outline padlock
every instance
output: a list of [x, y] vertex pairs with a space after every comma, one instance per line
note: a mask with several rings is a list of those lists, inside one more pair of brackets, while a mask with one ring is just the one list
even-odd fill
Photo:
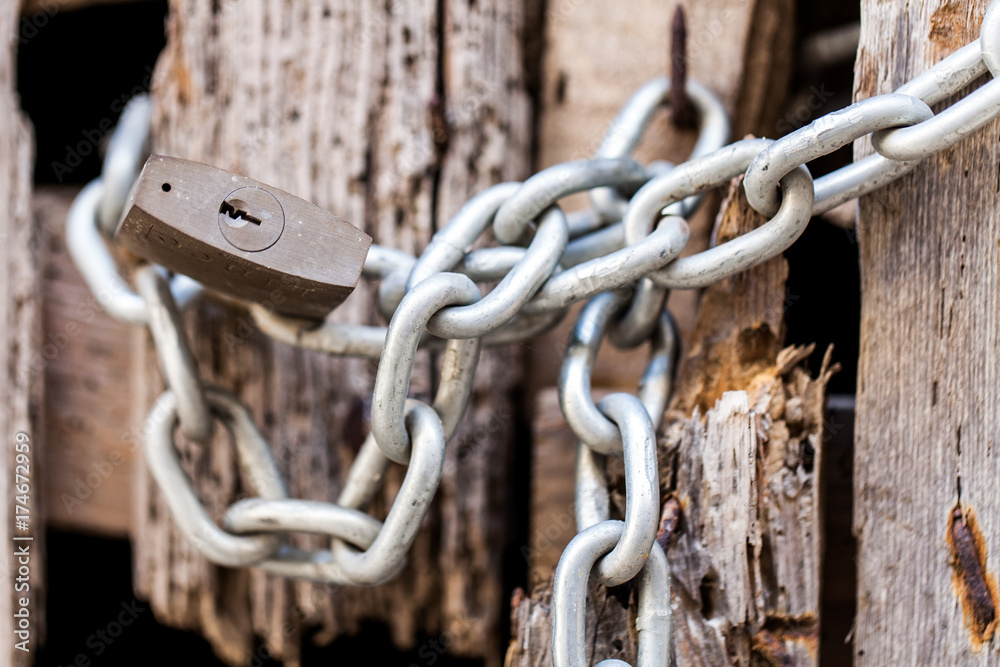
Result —
[[271, 303], [279, 314], [310, 319], [322, 319], [351, 293], [358, 282], [372, 239], [365, 233], [335, 215], [304, 200], [254, 180], [203, 164], [154, 154], [147, 161], [125, 207], [125, 212], [115, 231], [115, 240], [136, 254], [201, 282], [208, 288], [251, 301]]

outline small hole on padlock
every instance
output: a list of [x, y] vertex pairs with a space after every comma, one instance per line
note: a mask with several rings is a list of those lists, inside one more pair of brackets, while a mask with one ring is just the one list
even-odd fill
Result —
[[169, 192], [171, 189], [171, 185], [168, 183], [163, 183], [161, 187], [164, 192]]

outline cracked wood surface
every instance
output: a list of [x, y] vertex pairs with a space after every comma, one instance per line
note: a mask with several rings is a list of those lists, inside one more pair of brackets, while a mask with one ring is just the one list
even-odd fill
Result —
[[[1000, 464], [995, 441], [1000, 430], [998, 344], [1000, 340], [1000, 279], [1000, 216], [997, 205], [1000, 181], [997, 153], [1000, 125], [996, 120], [942, 154], [927, 159], [899, 182], [861, 200], [859, 222], [863, 298], [857, 406], [855, 474], [855, 531], [858, 536], [858, 615], [854, 637], [857, 665], [920, 664], [988, 665], [1000, 660], [996, 637], [996, 573], [1000, 567], [1000, 497], [997, 493]], [[891, 3], [863, 0], [860, 47], [855, 79], [856, 100], [888, 92], [978, 36], [987, 1]], [[872, 149], [868, 141], [855, 145], [856, 156], [868, 155]]]
[[[676, 487], [666, 491], [678, 497], [682, 510], [681, 529], [668, 553], [679, 604], [675, 614], [676, 648], [679, 664], [817, 664], [822, 537], [820, 472], [823, 462], [825, 385], [838, 367], [831, 364], [832, 349], [826, 351], [819, 376], [813, 379], [800, 364], [813, 353], [813, 346], [784, 348], [784, 306], [788, 265], [780, 256], [708, 288], [703, 298], [693, 343], [680, 368], [670, 413], [676, 417], [667, 424], [661, 480], [676, 479]], [[762, 225], [765, 219], [751, 209], [734, 179], [717, 230], [719, 243]]]
[[[539, 141], [541, 166], [590, 154], [621, 104], [640, 84], [667, 71], [668, 31], [676, 5], [681, 3], [687, 12], [689, 75], [714, 89], [734, 116], [733, 138], [752, 132], [775, 136], [774, 119], [782, 103], [790, 71], [791, 55], [790, 28], [791, 6], [788, 2], [714, 0], [710, 2], [637, 3], [628, 14], [619, 16], [610, 3], [555, 2], [549, 5]], [[506, 665], [549, 665], [550, 585], [545, 580], [574, 528], [565, 529], [565, 496], [572, 491], [561, 482], [533, 505], [528, 553], [531, 557], [532, 589], [514, 593], [513, 636]], [[611, 657], [634, 659], [635, 636], [629, 625], [630, 592], [624, 587], [613, 595], [592, 583], [587, 610], [588, 636], [596, 637], [588, 648], [589, 661]], [[563, 426], [552, 391], [543, 391], [536, 403], [534, 473], [557, 479], [573, 479], [572, 434], [559, 435]], [[770, 364], [759, 362], [742, 372], [770, 373], [769, 389], [775, 399], [795, 396], [800, 409], [805, 392], [811, 395], [807, 418], [815, 422], [822, 409], [823, 379], [803, 384], [804, 372], [797, 368], [777, 379], [773, 358]], [[601, 352], [593, 377], [594, 387], [632, 391], [645, 359], [640, 350], [622, 353], [607, 349]], [[535, 386], [555, 382], [568, 331], [565, 327], [532, 346], [532, 380]], [[637, 154], [643, 159], [663, 158], [683, 159], [687, 145], [662, 115], [651, 124], [649, 135]], [[670, 305], [689, 347], [698, 346], [708, 335], [696, 328], [699, 294], [695, 291], [678, 291], [671, 295]], [[705, 211], [693, 222], [691, 252], [706, 245], [714, 221], [715, 199], [708, 198]], [[766, 295], [768, 289], [778, 289], [777, 321], [768, 352], [777, 358], [785, 275], [772, 276], [751, 295]], [[765, 605], [762, 614], [792, 606], [816, 613], [817, 593], [801, 580], [798, 574], [794, 579], [806, 600]], [[819, 535], [814, 530], [808, 540], [788, 544], [789, 561], [798, 546], [808, 551], [818, 577]], [[815, 474], [808, 474], [798, 501], [789, 501], [789, 508], [816, 502]], [[687, 362], [683, 383], [710, 382], [704, 371]], [[672, 419], [683, 425], [703, 419], [692, 416], [693, 404]], [[697, 655], [697, 640], [681, 634], [682, 648]], [[706, 651], [725, 639], [706, 636], [703, 641]], [[724, 322], [728, 315], [723, 304], [716, 305], [715, 317]], [[691, 633], [708, 622], [691, 616]], [[661, 484], [672, 478], [668, 471], [661, 471]], [[593, 43], [608, 44], [607, 49], [591, 49]], [[803, 415], [788, 420], [800, 425]], [[816, 436], [815, 426], [803, 438]], [[802, 443], [795, 437], [788, 448]], [[814, 622], [808, 634], [815, 636]], [[674, 622], [685, 619], [683, 611]]]
[[[154, 84], [154, 150], [246, 174], [325, 207], [363, 229], [381, 243], [416, 253], [466, 200], [493, 183], [528, 175], [532, 109], [523, 59], [539, 22], [533, 2], [466, 1], [285, 3], [274, 0], [211, 3], [177, 0], [171, 3], [167, 47], [158, 64]], [[178, 533], [146, 472], [140, 473], [135, 534], [137, 588], [163, 622], [200, 630], [228, 663], [241, 664], [259, 639], [286, 664], [297, 664], [303, 628], [319, 626], [319, 642], [358, 632], [363, 622], [385, 623], [396, 645], [412, 649], [419, 637], [449, 633], [451, 654], [497, 662], [501, 646], [500, 623], [506, 599], [502, 567], [515, 507], [509, 501], [515, 405], [511, 393], [520, 373], [516, 349], [484, 351], [468, 415], [447, 452], [444, 475], [435, 502], [409, 556], [409, 566], [395, 583], [374, 588], [326, 587], [209, 566]], [[195, 354], [209, 382], [231, 388], [247, 402], [270, 440], [293, 497], [333, 500], [364, 434], [376, 364], [355, 360], [332, 359], [270, 343], [240, 313], [209, 303], [188, 319]], [[215, 516], [247, 489], [236, 477], [232, 451], [224, 436], [207, 448], [181, 445], [200, 495]], [[138, 424], [162, 385], [146, 340], [136, 372], [140, 388], [132, 422]], [[362, 284], [332, 317], [363, 323], [377, 323], [373, 286]], [[427, 399], [436, 362], [423, 356], [413, 373], [412, 391]], [[374, 511], [384, 513], [403, 477], [394, 467]], [[323, 540], [307, 537], [301, 543], [320, 546]]]

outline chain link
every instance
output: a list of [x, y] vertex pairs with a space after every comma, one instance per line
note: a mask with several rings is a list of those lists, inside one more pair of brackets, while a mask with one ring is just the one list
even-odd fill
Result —
[[[371, 421], [371, 428], [377, 442], [386, 456], [397, 463], [405, 463], [409, 457], [410, 443], [404, 425], [404, 409], [417, 347], [430, 318], [447, 306], [457, 304], [465, 306], [480, 301], [480, 291], [468, 277], [457, 274], [441, 273], [427, 278], [406, 295], [392, 319], [378, 367], [373, 394]], [[435, 402], [441, 406], [440, 410], [448, 414], [447, 423], [454, 425], [459, 421], [471, 389], [479, 350], [478, 338], [450, 340], [446, 349], [441, 382]], [[456, 361], [465, 365], [456, 367]], [[446, 417], [441, 417], [442, 425]]]
[[[610, 520], [598, 523], [579, 532], [568, 544], [557, 566], [552, 587], [552, 658], [554, 667], [580, 667], [589, 664], [586, 659], [586, 594], [590, 575], [595, 563], [618, 544], [625, 530], [623, 522]], [[669, 592], [669, 566], [663, 550], [654, 538], [647, 560], [639, 576], [639, 601], [635, 624], [638, 631], [638, 667], [666, 667], [669, 661], [672, 624], [672, 610]], [[606, 660], [596, 664], [603, 666], [628, 664], [618, 660]]]
[[181, 432], [189, 439], [199, 442], [206, 442], [212, 435], [214, 423], [192, 352], [184, 331], [181, 316], [162, 271], [151, 265], [144, 265], [136, 271], [136, 283], [140, 295], [146, 302], [149, 321], [148, 325], [159, 358], [161, 370], [167, 386], [175, 390]]
[[[166, 390], [155, 403], [146, 422], [145, 454], [149, 468], [181, 532], [212, 562], [232, 567], [241, 567], [256, 564], [278, 552], [281, 542], [279, 537], [270, 535], [236, 536], [218, 527], [197, 497], [190, 481], [182, 468], [173, 433], [178, 421], [178, 398], [172, 390]], [[218, 387], [206, 387], [205, 396], [214, 413], [226, 426], [235, 448], [240, 468], [263, 499], [286, 499], [288, 494], [267, 442], [257, 429], [247, 408], [233, 395]]]
[[[145, 445], [148, 465], [180, 530], [210, 561], [234, 567], [253, 566], [281, 576], [341, 584], [376, 585], [398, 574], [442, 476], [445, 444], [459, 424], [470, 397], [480, 346], [518, 342], [556, 326], [572, 303], [587, 299], [571, 336], [560, 375], [559, 403], [579, 443], [576, 470], [576, 534], [559, 561], [553, 584], [553, 663], [559, 667], [584, 665], [586, 588], [592, 571], [608, 587], [638, 578], [638, 665], [666, 665], [670, 652], [671, 612], [668, 560], [655, 540], [659, 503], [655, 436], [670, 396], [678, 336], [664, 305], [668, 289], [697, 289], [742, 272], [783, 252], [802, 232], [811, 217], [891, 182], [1000, 115], [1000, 79], [994, 78], [935, 115], [930, 107], [957, 95], [985, 73], [1000, 78], [1000, 2], [994, 2], [985, 16], [981, 37], [891, 93], [857, 102], [778, 139], [746, 139], [726, 145], [730, 126], [721, 102], [706, 88], [690, 81], [686, 89], [699, 115], [699, 138], [687, 162], [640, 165], [630, 157], [654, 113], [669, 101], [670, 79], [656, 79], [639, 90], [621, 110], [593, 159], [553, 165], [521, 183], [501, 183], [472, 198], [433, 238], [420, 257], [373, 244], [361, 273], [380, 283], [378, 305], [389, 326], [299, 320], [278, 315], [266, 303], [245, 304], [259, 329], [281, 343], [340, 356], [379, 359], [372, 404], [372, 428], [355, 458], [336, 503], [289, 498], [268, 444], [257, 430], [245, 405], [222, 389], [202, 385], [179, 314], [202, 294], [198, 282], [148, 266], [137, 269], [137, 295], [121, 275], [107, 243], [142, 161], [151, 111], [145, 97], [129, 105], [111, 142], [101, 178], [84, 187], [70, 211], [66, 227], [69, 250], [94, 296], [113, 317], [150, 326], [167, 389], [149, 412]], [[174, 429], [190, 440], [209, 444], [216, 419], [226, 426], [247, 485], [258, 494], [229, 506], [220, 528], [201, 504], [180, 464]], [[690, 236], [686, 221], [703, 193], [744, 174], [743, 186], [750, 205], [770, 220], [752, 231], [691, 256], [678, 258]], [[616, 392], [594, 404], [589, 381], [603, 338], [624, 349], [652, 341], [649, 363], [636, 396]], [[432, 407], [407, 396], [416, 351], [423, 346], [440, 352], [442, 368]], [[813, 181], [805, 164], [869, 134], [877, 153]], [[390, 461], [407, 466], [404, 482], [383, 522], [364, 512], [384, 480]], [[612, 520], [604, 468], [606, 456], [622, 456], [625, 470], [624, 522]], [[304, 550], [288, 544], [293, 532], [320, 534], [331, 539], [330, 549]], [[589, 192], [591, 209], [564, 215], [558, 200], [576, 192]], [[502, 246], [475, 249], [489, 229]], [[484, 296], [476, 283], [500, 282]], [[612, 658], [599, 665], [626, 665]]]

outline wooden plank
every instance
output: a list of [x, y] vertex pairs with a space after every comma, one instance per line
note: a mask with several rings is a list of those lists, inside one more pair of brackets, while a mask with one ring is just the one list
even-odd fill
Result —
[[62, 529], [88, 532], [117, 537], [128, 537], [131, 521], [134, 458], [141, 440], [127, 429], [131, 398], [121, 382], [129, 376], [135, 327], [109, 317], [90, 293], [65, 249], [64, 234], [67, 211], [78, 190], [74, 188], [48, 187], [37, 190], [32, 199], [33, 216], [45, 239], [43, 251], [42, 308], [44, 339], [37, 365], [44, 368], [47, 447], [42, 483], [48, 525]]
[[[356, 3], [345, 0], [310, 6], [267, 0], [215, 4], [180, 0], [171, 3], [167, 46], [155, 74], [155, 150], [240, 172], [312, 201], [363, 228], [378, 242], [416, 253], [468, 197], [496, 181], [521, 179], [528, 174], [532, 111], [522, 56], [540, 22], [526, 13], [535, 3], [480, 2]], [[242, 663], [258, 636], [278, 658], [296, 665], [303, 627], [319, 626], [319, 642], [359, 631], [362, 621], [385, 623], [395, 644], [412, 648], [420, 635], [449, 634], [449, 653], [497, 662], [502, 642], [499, 631], [505, 599], [502, 558], [507, 551], [515, 504], [509, 502], [515, 406], [511, 390], [520, 373], [516, 350], [484, 352], [469, 416], [449, 450], [438, 498], [409, 556], [409, 567], [395, 584], [367, 589], [322, 587], [211, 567], [178, 534], [148, 476], [140, 474], [136, 536], [136, 583], [159, 618], [173, 625], [199, 629], [229, 663]], [[333, 500], [362, 437], [375, 368], [367, 362], [326, 358], [269, 343], [240, 314], [210, 303], [189, 320], [195, 353], [209, 382], [235, 389], [250, 406], [272, 444], [294, 497]], [[222, 440], [202, 449], [185, 446], [201, 497], [215, 513], [241, 494], [230, 447]], [[161, 387], [152, 352], [147, 346], [137, 365], [133, 424], [138, 424]], [[333, 315], [354, 322], [377, 323], [372, 285], [362, 285]], [[436, 362], [423, 357], [413, 373], [412, 391], [427, 398]], [[375, 512], [385, 512], [401, 480], [402, 469], [393, 468]], [[311, 538], [301, 543], [320, 547], [321, 539]]]
[[[610, 2], [549, 4], [539, 143], [541, 166], [592, 154], [621, 104], [644, 82], [667, 72], [668, 28], [678, 3], [641, 2], [623, 14]], [[689, 23], [689, 75], [714, 89], [734, 116], [734, 138], [750, 132], [770, 135], [790, 77], [792, 4], [784, 1], [738, 2], [719, 0], [708, 2], [682, 2]], [[531, 598], [515, 592], [513, 616], [514, 636], [507, 657], [508, 666], [549, 664], [549, 585], [536, 586], [540, 577], [548, 573], [553, 554], [533, 552], [540, 564], [533, 566]], [[608, 594], [600, 586], [592, 587], [588, 607], [588, 631], [598, 636], [592, 658], [616, 657], [634, 660], [634, 636], [628, 625], [628, 604], [608, 603]], [[594, 386], [632, 391], [645, 361], [642, 351], [621, 352], [603, 349], [593, 375]], [[532, 345], [531, 384], [540, 388], [555, 382], [573, 314], [566, 324]], [[683, 160], [692, 143], [692, 135], [675, 130], [663, 116], [655, 119], [637, 156], [644, 160], [659, 158]], [[544, 436], [536, 439], [534, 471], [549, 470], [547, 463], [568, 450], [573, 436], [552, 432], [547, 395], [555, 390], [544, 390], [536, 404], [534, 432]], [[685, 338], [694, 348], [707, 339], [707, 333], [695, 330], [698, 295], [696, 290], [672, 293], [669, 305]], [[692, 239], [686, 254], [705, 248], [715, 220], [716, 200], [709, 200], [692, 223]], [[541, 540], [563, 509], [548, 502], [536, 502], [531, 509], [532, 540]], [[677, 423], [701, 424], [690, 403], [672, 419]], [[678, 617], [695, 628], [707, 624], [688, 607]], [[697, 642], [689, 637], [680, 642], [685, 651], [697, 655]], [[774, 279], [763, 282], [757, 296], [777, 287]], [[814, 489], [802, 495], [803, 504], [816, 500]], [[774, 359], [753, 369], [756, 373], [773, 367]], [[689, 382], [696, 382], [695, 365], [689, 364]], [[810, 554], [818, 560], [818, 543], [810, 543]], [[572, 464], [564, 461], [561, 474], [571, 474]], [[768, 350], [772, 357], [778, 353], [776, 337]], [[772, 392], [782, 383], [772, 377]], [[777, 294], [784, 295], [782, 274]], [[716, 316], [723, 320], [726, 311], [719, 309]], [[564, 491], [542, 501], [567, 495]], [[815, 595], [808, 600], [815, 611]], [[672, 477], [664, 471], [661, 481]]]
[[41, 514], [42, 479], [38, 463], [43, 460], [46, 437], [41, 411], [42, 372], [36, 370], [41, 338], [39, 254], [42, 239], [30, 213], [31, 178], [33, 163], [33, 132], [20, 110], [15, 91], [16, 45], [11, 28], [18, 19], [18, 3], [11, 0], [0, 1], [0, 23], [9, 35], [0, 49], [0, 137], [0, 267], [6, 285], [0, 293], [0, 368], [4, 371], [0, 387], [0, 436], [3, 440], [3, 455], [0, 461], [0, 512], [5, 517], [0, 524], [0, 579], [5, 591], [0, 597], [0, 615], [4, 620], [4, 629], [0, 634], [0, 663], [14, 666], [31, 665], [34, 654], [44, 639], [44, 518]]
[[[996, 493], [1000, 467], [995, 437], [1000, 430], [1000, 366], [996, 363], [1000, 324], [1000, 284], [997, 280], [999, 221], [997, 203], [999, 123], [995, 121], [941, 155], [926, 159], [907, 178], [860, 201], [859, 225], [863, 298], [857, 409], [855, 475], [855, 528], [859, 541], [859, 590], [855, 648], [855, 664], [996, 664], [1000, 650], [994, 638], [997, 614], [996, 572], [1000, 571], [1000, 496]], [[891, 3], [864, 0], [855, 92], [857, 100], [889, 91], [977, 37], [987, 1]], [[872, 151], [867, 142], [855, 145], [856, 158]]]
[[[541, 95], [539, 162], [543, 166], [591, 155], [624, 101], [644, 82], [668, 72], [669, 28], [677, 3], [684, 7], [688, 20], [688, 74], [719, 93], [728, 111], [736, 113], [735, 136], [751, 131], [765, 133], [782, 100], [789, 73], [790, 37], [789, 2], [734, 3], [726, 1], [663, 3], [642, 0], [623, 15], [611, 1], [580, 3], [568, 1], [550, 3], [546, 15], [546, 48]], [[576, 310], [571, 312], [561, 327], [531, 343], [529, 383], [538, 391], [533, 418], [533, 479], [544, 478], [547, 489], [533, 488], [528, 547], [530, 555], [530, 591], [544, 599], [548, 594], [546, 582], [574, 529], [561, 530], [569, 511], [564, 501], [571, 496], [575, 439], [558, 414], [555, 389], [545, 388], [555, 383]], [[547, 614], [525, 599], [515, 611], [514, 631], [524, 646], [514, 640], [507, 664], [545, 664]], [[593, 386], [632, 392], [645, 364], [645, 350], [619, 351], [605, 344], [593, 373]], [[654, 120], [638, 153], [639, 159], [684, 159], [692, 144], [691, 133], [678, 132], [662, 115]], [[691, 337], [699, 293], [686, 291], [672, 294], [669, 306], [686, 338]], [[692, 221], [693, 236], [687, 254], [705, 247], [714, 219], [716, 201], [709, 198], [702, 213]], [[754, 68], [744, 66], [744, 54], [754, 52]], [[586, 205], [582, 196], [568, 202], [567, 209]], [[773, 92], [764, 99], [749, 90]], [[602, 600], [604, 595], [598, 586], [590, 592]]]

